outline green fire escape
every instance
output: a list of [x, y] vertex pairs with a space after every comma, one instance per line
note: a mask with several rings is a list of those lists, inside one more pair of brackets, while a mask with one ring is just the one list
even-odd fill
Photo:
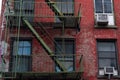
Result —
[[[23, 5], [22, 0], [20, 2], [16, 2], [19, 3], [19, 11], [17, 10], [18, 13], [15, 12], [13, 8], [13, 11], [10, 6], [11, 6], [13, 2], [11, 3], [8, 1], [6, 2], [7, 6], [6, 8], [7, 12], [5, 13], [6, 21], [6, 26], [10, 26], [10, 27], [8, 27], [6, 27], [6, 32], [10, 30], [7, 29], [11, 29], [11, 27], [11, 26], [13, 26], [17, 25], [18, 33], [17, 32], [18, 40], [19, 40], [21, 25], [23, 26], [26, 25], [25, 27], [27, 27], [32, 33], [40, 43], [44, 49], [45, 49], [47, 53], [51, 58], [54, 62], [56, 66], [57, 65], [61, 71], [62, 72], [50, 73], [51, 72], [46, 73], [42, 73], [28, 72], [19, 73], [17, 72], [3, 72], [3, 77], [8, 78], [10, 78], [12, 76], [15, 78], [22, 73], [22, 76], [28, 76], [26, 75], [38, 77], [43, 76], [51, 77], [58, 76], [61, 78], [59, 79], [67, 79], [68, 76], [68, 79], [78, 80], [82, 79], [81, 76], [83, 72], [83, 68], [81, 68], [82, 66], [82, 55], [80, 58], [80, 62], [79, 60], [80, 65], [80, 69], [78, 69], [78, 71], [69, 72], [65, 67], [59, 60], [57, 57], [53, 57], [56, 55], [54, 53], [45, 42], [34, 27], [35, 21], [30, 21], [28, 17], [32, 17], [32, 18], [36, 17], [36, 15], [31, 14], [32, 11], [28, 10], [29, 13], [27, 13], [27, 10], [23, 15]], [[65, 27], [67, 26], [71, 26], [71, 25], [68, 25], [72, 22], [72, 28], [73, 27], [78, 30], [80, 22], [81, 15], [80, 14], [80, 9], [81, 5], [80, 4], [76, 6], [78, 7], [77, 13], [76, 17], [75, 15], [71, 15], [67, 16], [59, 10], [60, 9], [56, 6], [56, 2], [54, 2], [50, 0], [45, 0], [45, 2], [40, 3], [48, 6], [46, 7], [49, 7], [52, 12], [53, 12], [52, 17], [56, 17], [55, 16], [62, 22], [62, 28], [61, 26], [62, 31], [62, 35], [64, 35]], [[43, 27], [45, 26], [41, 24], [43, 23], [42, 22], [39, 22], [40, 26]], [[34, 6], [39, 5], [39, 4], [34, 3]], [[39, 14], [38, 16], [40, 17], [45, 17], [42, 15], [42, 16]], [[55, 77], [53, 80], [56, 79]], [[45, 18], [47, 18], [46, 15]], [[7, 37], [7, 32], [6, 35]], [[41, 13], [43, 14], [45, 13]], [[50, 17], [49, 15], [48, 17]], [[61, 76], [63, 77], [60, 77]]]

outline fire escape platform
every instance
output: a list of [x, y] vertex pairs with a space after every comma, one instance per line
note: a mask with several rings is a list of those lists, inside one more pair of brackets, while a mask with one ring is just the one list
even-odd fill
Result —
[[[75, 28], [77, 25], [80, 18], [79, 17], [67, 16], [66, 17], [62, 17], [63, 21], [59, 22], [52, 21], [51, 23], [51, 21], [43, 22], [38, 22], [34, 21], [30, 22], [34, 27], [37, 27], [33, 25], [37, 24], [35, 23], [40, 23], [44, 24], [44, 27], [47, 27], [49, 24], [49, 26], [53, 26], [53, 28], [62, 28], [64, 24], [65, 29], [66, 28]], [[19, 20], [18, 18], [20, 17], [15, 15], [10, 16], [12, 15], [8, 15], [8, 18], [9, 22], [8, 20], [9, 24], [11, 22], [12, 23], [12, 27], [14, 27], [18, 26], [19, 22], [18, 24]], [[25, 25], [23, 21], [21, 19], [21, 24], [20, 24], [22, 27], [23, 29], [25, 26]], [[23, 17], [27, 18], [29, 16], [24, 17], [26, 16], [22, 16], [21, 18], [25, 18]], [[42, 17], [39, 17], [39, 20], [41, 18], [42, 20]], [[51, 18], [53, 18], [52, 16]]]
[[[80, 14], [80, 7], [79, 3], [76, 3], [76, 8], [78, 8], [74, 10], [76, 10], [74, 14], [73, 12], [74, 15], [64, 15], [64, 13], [57, 7], [55, 3], [50, 0], [44, 0], [47, 2], [31, 3], [30, 1], [31, 7], [30, 5], [26, 5], [29, 3], [22, 1], [24, 2], [11, 2], [11, 6], [9, 9], [9, 3], [7, 4], [8, 10], [5, 15], [6, 19], [6, 24], [7, 28], [14, 29], [13, 27], [17, 28], [20, 31], [23, 25], [24, 28], [28, 28], [35, 37], [40, 43], [42, 47], [46, 50], [47, 53], [50, 57], [57, 67], [58, 66], [61, 72], [55, 72], [54, 70], [49, 72], [50, 71], [42, 72], [36, 72], [32, 71], [28, 72], [3, 72], [2, 75], [3, 78], [10, 78], [7, 80], [23, 80], [19, 78], [26, 78], [30, 78], [30, 80], [35, 78], [36, 79], [49, 80], [47, 79], [54, 80], [67, 80], [65, 79], [74, 80], [80, 80], [82, 76], [83, 70], [83, 69], [72, 71], [71, 72], [67, 70], [65, 66], [57, 57], [52, 57], [55, 56], [54, 51], [51, 50], [49, 46], [45, 43], [44, 39], [42, 39], [41, 35], [37, 32], [36, 27], [42, 27], [35, 24], [38, 23], [43, 23], [49, 26], [51, 26], [47, 24], [52, 24], [53, 27], [59, 25], [61, 28], [62, 26], [62, 32], [64, 33], [65, 26], [66, 27], [79, 27], [81, 15]], [[56, 18], [60, 20], [60, 23], [57, 23], [57, 20], [55, 20]], [[81, 65], [81, 61], [82, 57], [81, 55], [80, 62], [80, 67]], [[34, 7], [36, 9], [30, 8], [34, 6]], [[16, 5], [14, 7], [14, 4], [18, 4]], [[19, 34], [20, 34], [20, 32], [16, 33]], [[12, 11], [12, 13], [10, 12], [8, 11]], [[68, 12], [67, 12], [68, 14], [70, 13]], [[62, 2], [61, 5], [63, 4]], [[11, 8], [12, 6], [12, 10]], [[48, 65], [47, 67], [49, 67]]]
[[[53, 25], [53, 27], [63, 27], [64, 24], [64, 27], [68, 27], [71, 28], [69, 27], [75, 28], [77, 23], [79, 25], [80, 20], [81, 16], [80, 10], [81, 6], [82, 5], [78, 2], [75, 2], [76, 10], [75, 8], [76, 12], [74, 14], [73, 12], [71, 16], [71, 13], [67, 12], [64, 15], [64, 12], [61, 11], [62, 8], [58, 7], [57, 4], [61, 4], [62, 5], [66, 3], [60, 2], [56, 2], [49, 0], [45, 0], [45, 2], [31, 2], [31, 5], [27, 5], [28, 2], [23, 2], [23, 3], [16, 1], [11, 2], [11, 5], [8, 4], [8, 7], [11, 6], [9, 10], [7, 10], [12, 12], [6, 12], [5, 14], [6, 18], [8, 16], [9, 21], [11, 19], [10, 23], [14, 23], [13, 26], [18, 26], [18, 23], [20, 19], [18, 18], [25, 18], [32, 19], [32, 22], [39, 22], [49, 24], [49, 23]], [[59, 22], [58, 22], [54, 19], [58, 18], [61, 21]], [[68, 11], [69, 8], [65, 7], [66, 11]], [[34, 9], [30, 7], [33, 7], [33, 5], [35, 9], [33, 10], [31, 9]], [[23, 25], [21, 20], [21, 25], [25, 26], [24, 25], [24, 23]], [[72, 3], [68, 3], [69, 6]], [[19, 4], [17, 5], [13, 6], [15, 5], [13, 4]], [[24, 6], [26, 7], [24, 8], [23, 8]], [[16, 7], [18, 8], [13, 8]], [[26, 6], [24, 5], [26, 4]], [[21, 7], [22, 5], [23, 7]], [[12, 10], [11, 8], [12, 6]], [[66, 15], [67, 14], [69, 15]]]
[[[83, 71], [79, 72], [74, 71], [76, 72], [73, 71], [71, 72], [16, 72], [16, 76], [15, 79], [20, 78], [34, 78], [45, 79], [49, 79], [47, 78], [52, 79], [62, 80], [67, 79], [75, 80], [79, 80], [82, 76]], [[13, 72], [4, 72], [4, 76], [3, 77], [9, 78], [9, 76], [12, 76]]]

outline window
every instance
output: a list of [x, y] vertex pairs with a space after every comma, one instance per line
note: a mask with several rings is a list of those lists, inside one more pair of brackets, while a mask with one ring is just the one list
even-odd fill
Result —
[[72, 15], [74, 11], [73, 0], [56, 0], [57, 3], [56, 4], [58, 8], [62, 13], [67, 14], [68, 12], [68, 14], [72, 13]]
[[[74, 40], [72, 39], [55, 39], [56, 43], [55, 44], [55, 51], [56, 55], [59, 55], [57, 57], [60, 61], [66, 68], [68, 71], [73, 71], [74, 69], [74, 55], [73, 57], [74, 51]], [[59, 67], [56, 66], [56, 71], [60, 71]]]
[[[21, 0], [15, 0], [15, 6], [14, 4], [15, 12], [15, 13], [19, 15], [20, 13], [20, 9], [23, 16], [24, 15], [25, 16], [26, 15], [28, 20], [30, 21], [34, 20], [32, 19], [34, 18], [28, 15], [34, 15], [34, 0], [23, 0], [21, 3]], [[21, 5], [21, 6], [20, 7], [20, 5]]]
[[[74, 7], [73, 3], [74, 5], [73, 0], [56, 0], [56, 5], [61, 12], [66, 16], [69, 16], [74, 14]], [[61, 22], [58, 17], [57, 19], [56, 17], [56, 22]]]
[[116, 48], [115, 41], [99, 41], [97, 42], [98, 54], [98, 59], [99, 65], [99, 69], [103, 69], [105, 67], [113, 67], [117, 68], [117, 58], [116, 54], [117, 56], [116, 52]]
[[[34, 9], [34, 0], [23, 0], [22, 3], [21, 2], [21, 0], [15, 0], [15, 10], [18, 10], [19, 13], [20, 9], [21, 8], [24, 13], [29, 13], [33, 11]], [[19, 5], [21, 4], [22, 6]]]
[[12, 48], [11, 59], [11, 68], [12, 66], [11, 71], [23, 72], [32, 70], [31, 69], [31, 41], [23, 40], [18, 41], [14, 40], [12, 46], [13, 44]]
[[98, 13], [112, 13], [112, 0], [95, 0], [95, 12]]

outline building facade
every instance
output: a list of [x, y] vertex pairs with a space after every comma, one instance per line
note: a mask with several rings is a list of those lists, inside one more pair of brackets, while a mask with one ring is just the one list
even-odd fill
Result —
[[120, 74], [119, 76], [120, 68], [120, 35], [119, 37], [120, 31], [120, 0], [3, 0], [2, 5], [2, 11], [1, 18], [2, 16], [1, 26], [1, 37], [0, 48], [1, 46], [0, 55], [0, 79], [3, 80], [35, 80], [33, 79], [40, 80], [120, 80]]

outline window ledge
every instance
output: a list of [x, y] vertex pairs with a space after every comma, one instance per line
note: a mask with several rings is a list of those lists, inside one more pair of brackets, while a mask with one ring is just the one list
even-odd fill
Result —
[[117, 26], [113, 25], [102, 26], [96, 25], [95, 24], [95, 28], [98, 29], [117, 29]]
[[[96, 77], [99, 79], [108, 79], [108, 76], [104, 75], [103, 76], [99, 75]], [[111, 76], [111, 79], [120, 79], [120, 75], [116, 75], [118, 76]]]

